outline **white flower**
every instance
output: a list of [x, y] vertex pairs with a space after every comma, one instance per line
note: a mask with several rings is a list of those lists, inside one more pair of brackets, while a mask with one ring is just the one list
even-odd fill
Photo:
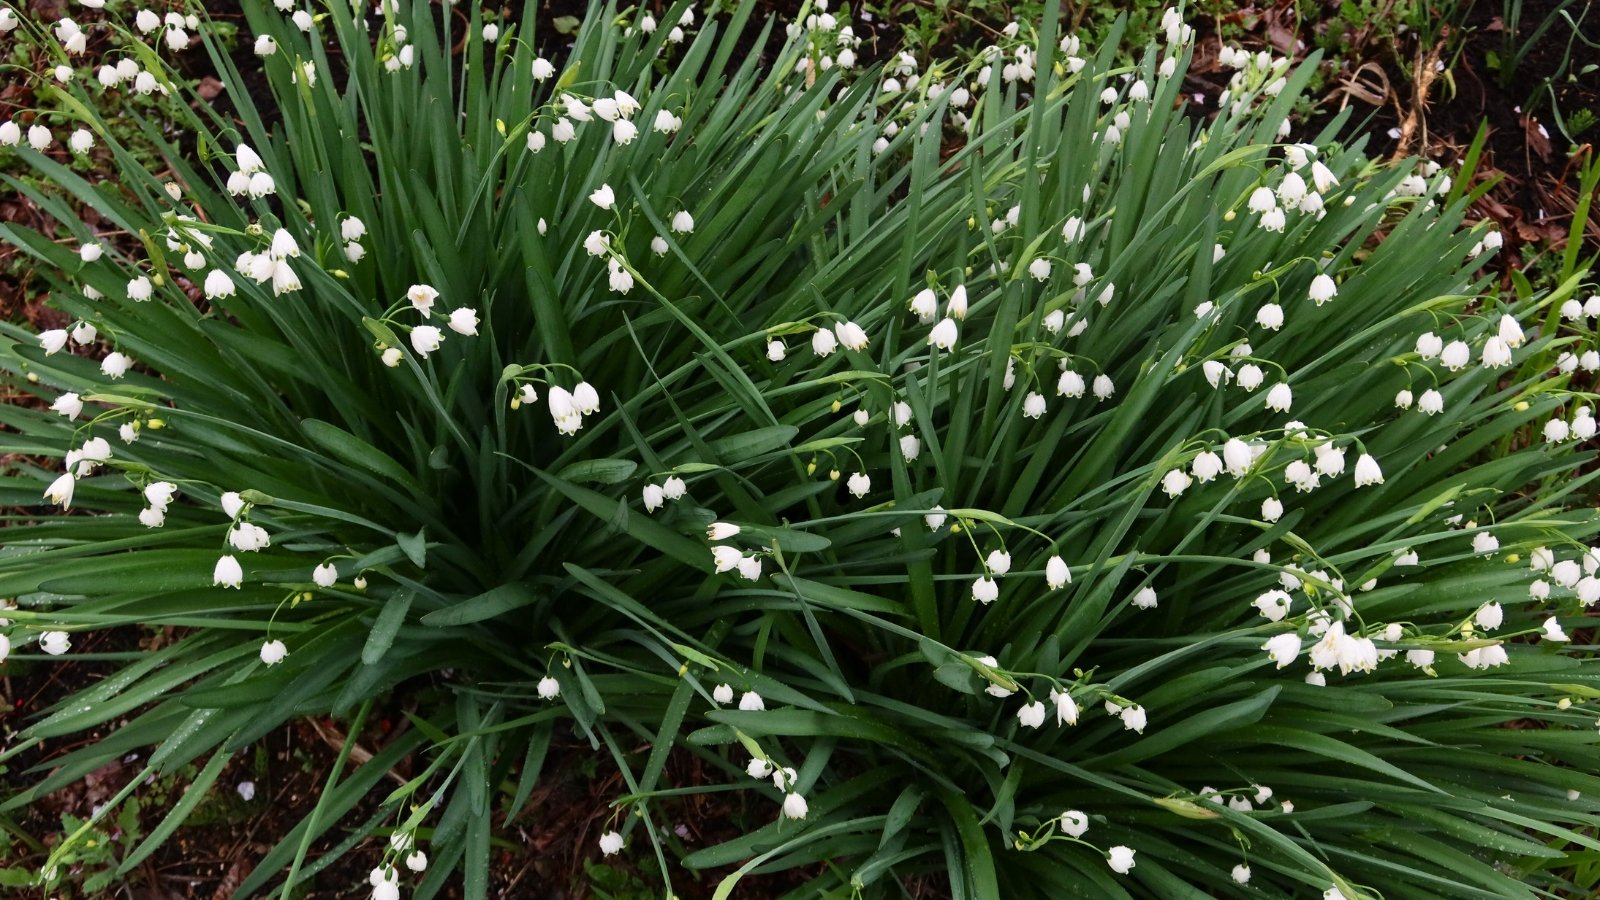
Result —
[[1279, 669], [1286, 667], [1294, 661], [1300, 651], [1302, 643], [1298, 634], [1293, 631], [1272, 636], [1261, 647], [1277, 665]]
[[1070, 692], [1062, 691], [1052, 688], [1049, 693], [1050, 702], [1055, 706], [1057, 725], [1075, 725], [1079, 717], [1079, 708], [1072, 698]]
[[465, 336], [477, 336], [477, 326], [480, 320], [475, 310], [467, 307], [459, 307], [451, 313], [448, 320], [448, 326], [452, 331]]
[[1418, 400], [1417, 407], [1423, 414], [1432, 415], [1440, 413], [1444, 410], [1444, 401], [1441, 393], [1435, 389], [1430, 388], [1423, 393]]
[[419, 873], [426, 870], [428, 862], [426, 854], [418, 848], [406, 856], [404, 861], [407, 868], [411, 871]]
[[315, 567], [312, 574], [313, 581], [319, 586], [325, 588], [331, 587], [337, 582], [338, 574], [336, 566], [331, 563], [325, 563]]
[[1484, 368], [1500, 368], [1512, 364], [1512, 351], [1504, 339], [1496, 335], [1487, 339], [1481, 351], [1481, 363]]
[[1354, 476], [1355, 486], [1360, 487], [1384, 483], [1384, 477], [1377, 461], [1369, 454], [1363, 453], [1358, 457], [1355, 467]]
[[920, 456], [921, 446], [920, 438], [913, 434], [906, 434], [901, 437], [899, 442], [902, 455], [908, 460], [914, 460]]
[[243, 576], [242, 568], [234, 556], [228, 555], [220, 558], [214, 567], [213, 580], [214, 586], [219, 584], [226, 588], [231, 587], [237, 589], [241, 587]]
[[153, 293], [152, 283], [148, 276], [141, 275], [127, 282], [127, 295], [130, 300], [138, 302], [148, 301]]
[[52, 329], [42, 332], [38, 335], [41, 346], [47, 356], [58, 352], [67, 346], [70, 334], [64, 329]]
[[1096, 376], [1092, 384], [1092, 390], [1095, 397], [1099, 400], [1105, 400], [1115, 394], [1115, 386], [1111, 378], [1108, 375], [1102, 374]]
[[1046, 709], [1044, 703], [1038, 701], [1034, 701], [1019, 708], [1016, 715], [1022, 726], [1037, 729], [1043, 724], [1046, 718]]
[[417, 311], [425, 315], [429, 314], [434, 303], [439, 296], [439, 292], [430, 285], [422, 284], [414, 284], [409, 287], [406, 293], [406, 297]]
[[1503, 608], [1497, 601], [1480, 607], [1474, 617], [1475, 624], [1480, 628], [1486, 631], [1496, 630], [1502, 626], [1504, 617]]
[[731, 685], [725, 683], [717, 686], [713, 689], [712, 696], [713, 702], [720, 706], [733, 702], [734, 698], [734, 693]]
[[1498, 550], [1499, 542], [1496, 536], [1487, 531], [1481, 531], [1474, 536], [1472, 545], [1475, 552], [1481, 554], [1489, 554]]
[[71, 420], [75, 419], [82, 413], [84, 406], [79, 394], [72, 392], [67, 392], [62, 394], [51, 404], [50, 409]]
[[663, 109], [658, 111], [652, 127], [657, 132], [665, 134], [673, 133], [682, 127], [682, 119], [667, 110]]
[[552, 63], [542, 57], [534, 59], [531, 69], [532, 75], [535, 80], [542, 81], [547, 80], [555, 74], [555, 69]]
[[241, 552], [253, 552], [258, 551], [270, 545], [270, 536], [265, 529], [247, 522], [242, 522], [237, 524], [229, 530], [227, 538], [230, 545]]
[[381, 360], [383, 364], [391, 368], [398, 367], [403, 358], [403, 351], [395, 347], [389, 347], [384, 350], [381, 355]]
[[1332, 278], [1324, 273], [1320, 273], [1312, 280], [1307, 295], [1319, 306], [1330, 299], [1337, 295], [1337, 288]]
[[947, 518], [944, 507], [936, 505], [929, 512], [924, 515], [924, 521], [929, 530], [935, 531], [942, 527]]
[[833, 327], [839, 343], [850, 350], [859, 351], [866, 349], [869, 342], [866, 332], [854, 322], [848, 321], [841, 323], [836, 323]]
[[262, 663], [268, 666], [272, 666], [281, 662], [288, 654], [287, 648], [283, 641], [274, 639], [264, 642], [260, 649], [259, 654]]
[[1044, 396], [1036, 392], [1029, 392], [1024, 399], [1023, 410], [1024, 417], [1036, 419], [1040, 418], [1047, 410], [1047, 402]]
[[1058, 555], [1054, 555], [1047, 561], [1045, 569], [1047, 584], [1050, 589], [1058, 589], [1071, 582], [1070, 569], [1062, 558]]
[[1502, 314], [1498, 324], [1498, 337], [1509, 347], [1514, 348], [1520, 346], [1526, 337], [1515, 317], [1509, 314]]
[[204, 280], [203, 289], [207, 299], [217, 299], [232, 296], [235, 292], [234, 282], [226, 272], [220, 269], [214, 269], [209, 272]]
[[425, 358], [432, 352], [437, 351], [442, 343], [443, 335], [439, 328], [427, 325], [421, 325], [413, 328], [410, 334], [410, 341], [413, 348], [418, 354]]
[[1279, 412], [1286, 412], [1290, 409], [1293, 399], [1292, 390], [1287, 383], [1279, 382], [1271, 388], [1266, 396], [1266, 407]]
[[1193, 482], [1192, 477], [1182, 469], [1173, 469], [1168, 471], [1162, 480], [1162, 486], [1165, 493], [1171, 498], [1175, 498], [1186, 492]]
[[1209, 482], [1224, 470], [1224, 464], [1222, 458], [1212, 451], [1207, 450], [1198, 454], [1191, 464], [1191, 470], [1196, 480], [1202, 483]]
[[811, 344], [814, 354], [820, 357], [825, 357], [832, 354], [838, 346], [838, 341], [830, 330], [819, 328], [813, 332]]
[[755, 581], [759, 579], [762, 566], [761, 559], [756, 555], [742, 557], [737, 567], [741, 577], [749, 581]]
[[930, 321], [937, 311], [937, 296], [931, 288], [924, 288], [914, 295], [908, 306], [910, 310], [918, 316], [919, 320]]
[[1425, 649], [1414, 649], [1406, 651], [1406, 661], [1419, 669], [1424, 669], [1432, 665], [1435, 659], [1435, 655], [1434, 651]]
[[1043, 258], [1036, 258], [1029, 263], [1028, 270], [1029, 274], [1037, 281], [1043, 282], [1049, 279], [1052, 271], [1052, 264], [1050, 260]]
[[666, 500], [664, 491], [661, 486], [653, 484], [646, 484], [642, 490], [642, 498], [644, 507], [647, 513], [651, 513], [663, 507]]
[[1089, 822], [1086, 814], [1077, 810], [1070, 810], [1062, 813], [1059, 818], [1060, 827], [1062, 832], [1073, 838], [1079, 838], [1088, 830]]
[[1441, 364], [1450, 371], [1458, 371], [1470, 363], [1470, 348], [1464, 341], [1456, 340], [1445, 346], [1440, 354]]
[[763, 711], [765, 707], [763, 699], [759, 694], [754, 691], [747, 691], [740, 696], [739, 709], [743, 711]]
[[1147, 586], [1140, 589], [1135, 595], [1132, 600], [1132, 605], [1140, 609], [1152, 609], [1157, 607], [1158, 603], [1157, 592], [1151, 587]]
[[1254, 213], [1265, 213], [1275, 208], [1277, 204], [1277, 200], [1271, 188], [1264, 186], [1259, 186], [1252, 191], [1247, 201], [1247, 208]]
[[1266, 329], [1275, 331], [1282, 327], [1284, 320], [1284, 314], [1282, 308], [1276, 303], [1266, 303], [1257, 312], [1256, 321], [1259, 326]]
[[847, 489], [854, 496], [858, 498], [864, 497], [870, 490], [871, 485], [870, 478], [867, 474], [860, 472], [855, 472], [849, 478], [847, 482]]
[[1254, 363], [1247, 363], [1238, 370], [1236, 379], [1239, 386], [1247, 392], [1252, 392], [1264, 382], [1264, 371]]
[[537, 684], [536, 689], [538, 697], [543, 700], [552, 700], [556, 698], [560, 695], [560, 685], [557, 679], [548, 675], [542, 678]]
[[1289, 594], [1282, 590], [1274, 589], [1261, 594], [1253, 602], [1253, 606], [1258, 609], [1261, 615], [1273, 622], [1281, 621], [1287, 614], [1290, 608], [1292, 600]]
[[743, 557], [742, 553], [738, 548], [727, 546], [718, 546], [710, 548], [716, 573], [721, 573], [731, 571], [737, 568]]
[[1011, 557], [1009, 553], [1003, 550], [994, 550], [988, 556], [986, 560], [987, 567], [993, 574], [1002, 576], [1008, 573], [1011, 566]]
[[775, 362], [779, 362], [785, 359], [786, 355], [786, 348], [782, 341], [773, 338], [767, 345], [767, 357], [769, 361]]
[[108, 377], [114, 379], [123, 378], [133, 361], [121, 352], [112, 352], [102, 360], [101, 371]]
[[1120, 714], [1125, 730], [1132, 730], [1142, 734], [1147, 724], [1147, 715], [1145, 709], [1139, 705], [1134, 705], [1122, 709]]
[[612, 188], [607, 184], [603, 184], [597, 189], [589, 195], [589, 200], [601, 209], [606, 210], [612, 209], [615, 203], [615, 194]]
[[782, 813], [785, 818], [794, 819], [805, 819], [808, 812], [808, 805], [804, 797], [797, 793], [788, 793], [785, 798], [782, 805]]
[[975, 600], [986, 605], [997, 599], [999, 591], [997, 583], [993, 578], [985, 576], [975, 580], [972, 585], [971, 592]]
[[67, 652], [71, 647], [70, 637], [66, 631], [47, 631], [40, 634], [39, 645], [40, 649], [47, 654], [54, 656], [58, 656]]
[[614, 855], [622, 850], [624, 846], [624, 841], [622, 836], [617, 831], [608, 831], [603, 834], [599, 840], [599, 846], [603, 855], [608, 856]]
[[1082, 397], [1086, 389], [1086, 385], [1082, 376], [1073, 370], [1064, 370], [1058, 379], [1057, 390], [1058, 395], [1074, 398]]
[[1261, 516], [1264, 521], [1271, 522], [1277, 522], [1284, 512], [1284, 507], [1280, 500], [1274, 497], [1269, 497], [1263, 501], [1261, 509]]
[[952, 292], [946, 306], [947, 315], [958, 320], [964, 320], [968, 310], [968, 296], [966, 286], [962, 284], [957, 286]]
[[1547, 421], [1543, 427], [1542, 432], [1545, 440], [1550, 443], [1560, 443], [1570, 438], [1571, 428], [1564, 419], [1556, 418]]
[[1136, 851], [1126, 846], [1119, 845], [1109, 848], [1107, 860], [1111, 869], [1119, 874], [1127, 874], [1135, 865], [1134, 856]]
[[680, 210], [673, 217], [670, 227], [673, 232], [683, 234], [692, 233], [695, 226], [694, 220], [691, 214], [686, 210]]
[[943, 319], [931, 329], [927, 340], [929, 344], [946, 351], [952, 350], [959, 336], [957, 326], [954, 320], [950, 318]]
[[146, 501], [155, 507], [165, 510], [170, 503], [176, 492], [176, 486], [169, 482], [159, 481], [147, 485], [143, 490], [143, 495]]
[[1550, 616], [1544, 622], [1542, 626], [1544, 639], [1556, 642], [1564, 642], [1570, 640], [1569, 636], [1565, 633], [1556, 616]]

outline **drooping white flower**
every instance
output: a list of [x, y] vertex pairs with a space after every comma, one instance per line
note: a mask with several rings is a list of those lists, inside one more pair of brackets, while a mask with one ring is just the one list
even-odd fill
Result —
[[1321, 305], [1338, 294], [1337, 286], [1331, 277], [1325, 273], [1319, 273], [1312, 281], [1308, 290], [1308, 296], [1317, 305]]
[[1451, 342], [1443, 348], [1440, 354], [1440, 362], [1447, 369], [1451, 371], [1457, 371], [1470, 364], [1471, 349], [1464, 341], [1456, 340]]
[[1503, 608], [1499, 602], [1494, 602], [1481, 606], [1474, 615], [1474, 622], [1481, 629], [1488, 631], [1496, 630], [1503, 624], [1504, 616]]
[[870, 490], [871, 486], [870, 476], [861, 472], [855, 472], [849, 478], [847, 482], [847, 489], [854, 496], [858, 498], [864, 497]]
[[1284, 320], [1284, 314], [1280, 305], [1276, 303], [1266, 303], [1257, 311], [1256, 320], [1258, 326], [1270, 330], [1275, 331], [1282, 327]]
[[782, 805], [782, 813], [785, 818], [797, 820], [806, 818], [808, 811], [808, 803], [800, 793], [787, 793]]
[[1434, 415], [1442, 412], [1444, 408], [1444, 399], [1438, 390], [1429, 388], [1419, 397], [1417, 403], [1417, 409], [1427, 415]]
[[1061, 691], [1053, 687], [1049, 693], [1049, 698], [1055, 710], [1057, 725], [1076, 725], [1079, 717], [1079, 708], [1068, 691]]
[[615, 855], [624, 848], [624, 838], [617, 831], [606, 831], [599, 840], [599, 848], [604, 856]]
[[959, 336], [957, 325], [952, 318], [943, 319], [931, 329], [927, 340], [929, 344], [946, 351], [953, 349]]
[[1132, 605], [1140, 609], [1155, 609], [1158, 605], [1158, 599], [1157, 594], [1153, 587], [1145, 586], [1136, 593], [1132, 600]]
[[739, 709], [743, 711], [761, 711], [765, 710], [764, 700], [756, 691], [746, 691], [741, 695], [739, 703]]
[[443, 334], [439, 328], [427, 324], [413, 327], [410, 334], [410, 341], [413, 348], [419, 355], [425, 358], [431, 353], [439, 349], [444, 338]]
[[71, 648], [70, 636], [66, 631], [45, 631], [40, 635], [39, 648], [47, 655], [58, 656], [67, 652]]
[[1302, 644], [1300, 636], [1294, 632], [1287, 632], [1274, 636], [1266, 641], [1262, 646], [1279, 669], [1286, 667], [1294, 661], [1300, 651]]
[[273, 666], [281, 662], [289, 653], [283, 640], [272, 639], [263, 643], [260, 649], [259, 654], [262, 663], [268, 666]]
[[1481, 351], [1480, 359], [1482, 367], [1491, 369], [1504, 367], [1511, 364], [1513, 354], [1506, 341], [1497, 335], [1488, 338]]
[[1133, 705], [1121, 709], [1120, 716], [1125, 730], [1131, 730], [1142, 734], [1147, 724], [1147, 712], [1141, 705]]
[[409, 287], [406, 294], [407, 299], [417, 311], [425, 315], [429, 314], [434, 303], [440, 295], [438, 290], [429, 285], [423, 284], [414, 284]]
[[1047, 411], [1047, 402], [1045, 397], [1037, 392], [1029, 392], [1024, 399], [1023, 410], [1024, 417], [1038, 419]]
[[1058, 589], [1071, 582], [1070, 569], [1060, 555], [1053, 555], [1046, 563], [1045, 573], [1048, 587], [1052, 589]]
[[79, 394], [72, 392], [66, 392], [57, 397], [51, 404], [50, 409], [55, 412], [66, 417], [70, 420], [74, 420], [82, 413], [84, 406]]
[[1271, 388], [1266, 396], [1266, 407], [1277, 412], [1286, 412], [1291, 408], [1293, 400], [1292, 390], [1287, 383], [1279, 382]]
[[543, 700], [552, 700], [560, 696], [560, 684], [558, 680], [548, 675], [541, 678], [536, 687], [538, 697]]
[[713, 702], [719, 706], [731, 703], [734, 699], [734, 693], [731, 685], [724, 683], [718, 685], [713, 689], [712, 696]]
[[1380, 466], [1370, 454], [1362, 453], [1357, 460], [1354, 472], [1354, 480], [1356, 487], [1361, 487], [1384, 483], [1384, 478]]
[[868, 345], [869, 339], [865, 331], [857, 324], [851, 321], [836, 323], [833, 327], [839, 343], [849, 350], [856, 351], [864, 350]]
[[613, 208], [616, 198], [613, 189], [607, 184], [602, 184], [599, 188], [592, 192], [589, 196], [590, 201], [603, 210], [609, 210]]
[[1283, 503], [1275, 497], [1268, 497], [1262, 503], [1261, 512], [1261, 516], [1264, 521], [1271, 522], [1275, 522], [1280, 519], [1284, 511]]
[[1549, 616], [1542, 625], [1543, 632], [1541, 638], [1555, 642], [1563, 642], [1570, 641], [1570, 637], [1563, 630], [1557, 617]]
[[832, 354], [837, 348], [838, 342], [832, 331], [824, 328], [818, 328], [813, 333], [811, 342], [813, 351], [816, 356], [825, 357]]
[[665, 505], [665, 495], [661, 486], [654, 484], [646, 484], [642, 490], [642, 498], [644, 507], [647, 513], [652, 513]]
[[477, 326], [480, 320], [477, 313], [474, 309], [466, 307], [460, 307], [451, 312], [448, 321], [448, 326], [452, 331], [465, 336], [477, 336]]
[[1016, 714], [1020, 724], [1024, 727], [1035, 729], [1041, 727], [1046, 718], [1046, 709], [1044, 703], [1039, 701], [1034, 701], [1019, 708]]
[[242, 568], [234, 556], [228, 555], [219, 558], [214, 568], [213, 579], [213, 584], [237, 589], [241, 587], [243, 576]]
[[985, 576], [977, 579], [973, 582], [971, 590], [974, 600], [987, 605], [997, 599], [999, 591], [997, 582], [991, 577]]
[[1488, 531], [1480, 531], [1474, 536], [1472, 545], [1475, 552], [1481, 554], [1491, 554], [1499, 549], [1499, 542], [1496, 536]]

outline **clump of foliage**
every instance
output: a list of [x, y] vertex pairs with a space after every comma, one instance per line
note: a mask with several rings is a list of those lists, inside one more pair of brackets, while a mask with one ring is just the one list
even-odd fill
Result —
[[[839, 66], [847, 12], [806, 7], [772, 60], [751, 52], [784, 24], [755, 24], [753, 3], [709, 19], [682, 2], [656, 16], [594, 3], [565, 59], [536, 59], [538, 20], [406, 2], [287, 11], [244, 4], [271, 95], [170, 110], [193, 155], [170, 143], [164, 177], [126, 161], [123, 196], [92, 185], [25, 145], [12, 156], [140, 239], [140, 253], [104, 252], [68, 216], [76, 246], [8, 225], [0, 235], [38, 259], [73, 327], [40, 335], [4, 325], [0, 361], [7, 388], [37, 400], [5, 408], [6, 449], [31, 458], [0, 483], [7, 504], [51, 502], [65, 514], [11, 516], [0, 571], [11, 652], [68, 653], [75, 633], [130, 624], [180, 626], [184, 636], [63, 702], [21, 736], [35, 743], [121, 722], [5, 802], [14, 809], [140, 746], [154, 772], [196, 763], [200, 774], [151, 838], [170, 835], [236, 755], [293, 715], [347, 715], [353, 744], [372, 710], [399, 693], [427, 699], [409, 729], [357, 768], [341, 754], [314, 809], [237, 890], [242, 897], [301, 882], [337, 857], [308, 851], [332, 827], [390, 835], [374, 894], [432, 896], [458, 877], [467, 896], [486, 897], [495, 829], [524, 811], [557, 729], [609, 756], [626, 784], [596, 851], [653, 858], [666, 883], [732, 864], [718, 897], [751, 871], [804, 870], [814, 890], [891, 897], [909, 880], [941, 881], [955, 897], [1053, 897], [1071, 883], [1102, 896], [1478, 897], [1570, 888], [1568, 861], [1594, 841], [1599, 680], [1583, 659], [1585, 609], [1600, 598], [1589, 487], [1596, 419], [1572, 375], [1600, 368], [1591, 333], [1550, 327], [1585, 275], [1547, 294], [1502, 299], [1479, 271], [1499, 236], [1464, 222], [1465, 184], [1434, 167], [1380, 167], [1330, 130], [1286, 144], [1286, 116], [1313, 69], [1246, 58], [1227, 104], [1209, 121], [1185, 116], [1180, 86], [1193, 34], [1169, 12], [1163, 41], [1117, 67], [1117, 30], [1096, 47], [1060, 33], [1053, 13], [966, 65]], [[744, 836], [679, 856], [658, 810], [665, 793], [730, 787], [770, 799]], [[365, 821], [343, 819], [401, 757], [424, 761]], [[695, 755], [726, 784], [668, 785], [662, 777], [674, 747]], [[58, 89], [75, 127], [100, 127], [75, 80]], [[131, 30], [126, 44], [160, 85], [172, 82], [157, 50]], [[196, 33], [233, 86], [247, 81], [203, 27]]]

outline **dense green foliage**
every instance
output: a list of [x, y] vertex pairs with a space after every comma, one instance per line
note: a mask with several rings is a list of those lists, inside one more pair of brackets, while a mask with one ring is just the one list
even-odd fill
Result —
[[[0, 502], [37, 505], [67, 452], [103, 436], [115, 450], [72, 485], [71, 515], [10, 517], [0, 567], [16, 653], [45, 631], [176, 624], [184, 633], [29, 726], [29, 742], [129, 720], [6, 802], [12, 809], [145, 745], [154, 770], [202, 764], [174, 828], [233, 756], [291, 716], [334, 712], [360, 728], [374, 706], [419, 699], [413, 728], [359, 768], [340, 762], [319, 805], [238, 890], [246, 897], [318, 872], [309, 842], [336, 825], [417, 834], [432, 859], [417, 895], [463, 878], [467, 896], [486, 896], [494, 831], [523, 810], [556, 731], [576, 733], [623, 772], [615, 829], [671, 883], [705, 867], [804, 868], [809, 896], [893, 896], [911, 878], [947, 883], [954, 897], [1151, 896], [1503, 897], [1566, 888], [1573, 854], [1596, 852], [1596, 797], [1598, 675], [1582, 660], [1594, 531], [1580, 403], [1567, 383], [1592, 335], [1553, 329], [1584, 275], [1527, 302], [1499, 299], [1477, 269], [1493, 250], [1442, 173], [1378, 167], [1331, 129], [1286, 148], [1280, 128], [1310, 72], [1242, 60], [1234, 107], [1201, 122], [1181, 106], [1184, 35], [1116, 70], [1115, 42], [1073, 49], [1049, 17], [970, 65], [859, 73], [821, 64], [814, 32], [789, 40], [775, 61], [749, 51], [785, 25], [752, 22], [752, 3], [672, 33], [682, 2], [647, 33], [634, 13], [595, 5], [549, 81], [534, 77], [534, 11], [486, 43], [479, 7], [441, 18], [425, 3], [354, 18], [347, 3], [319, 8], [311, 40], [271, 6], [246, 2], [249, 33], [273, 36], [268, 97], [229, 93], [237, 118], [202, 103], [143, 124], [171, 172], [127, 164], [121, 189], [93, 186], [33, 149], [6, 151], [141, 242], [88, 263], [76, 251], [95, 238], [58, 202], [8, 173], [4, 180], [68, 222], [73, 246], [9, 225], [0, 234], [57, 274], [53, 303], [141, 365], [120, 378], [15, 326], [0, 326], [5, 384], [41, 401], [0, 408], [5, 449], [36, 460], [0, 480]], [[675, 747], [755, 797], [745, 837], [689, 853], [657, 810], [670, 799], [662, 771]], [[621, 143], [602, 113], [561, 142], [562, 94], [595, 98], [638, 97], [637, 135]], [[441, 309], [475, 309], [478, 333], [419, 342], [414, 285], [435, 287]], [[342, 819], [401, 756], [427, 760], [368, 822]], [[229, 196], [244, 144], [256, 151], [276, 193]], [[1262, 644], [1284, 633], [1321, 647], [1276, 666]], [[575, 423], [555, 398], [582, 382], [597, 394]], [[61, 88], [62, 108], [97, 124], [79, 79]], [[711, 543], [741, 548], [744, 570], [715, 572]], [[1254, 600], [1286, 587], [1287, 616], [1264, 617]], [[87, 404], [73, 419], [43, 408], [66, 391]], [[249, 81], [201, 29], [229, 85]], [[762, 697], [763, 710], [716, 698], [722, 685]], [[1418, 351], [1424, 331], [1471, 357]], [[1043, 727], [1026, 725], [1030, 700], [1051, 704]], [[1089, 825], [1079, 841], [1062, 832], [1068, 809]], [[737, 523], [739, 534], [707, 542], [711, 522]], [[803, 819], [779, 815], [789, 795], [805, 797]]]

